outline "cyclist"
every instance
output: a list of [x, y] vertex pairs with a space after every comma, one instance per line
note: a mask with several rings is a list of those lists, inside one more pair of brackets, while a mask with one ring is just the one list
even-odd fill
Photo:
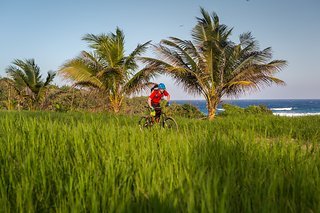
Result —
[[161, 84], [156, 85], [151, 89], [151, 93], [148, 99], [148, 104], [150, 108], [156, 112], [155, 117], [156, 121], [159, 122], [160, 117], [161, 113], [160, 102], [164, 96], [166, 96], [167, 102], [167, 106], [169, 106], [170, 96], [166, 89], [165, 85], [163, 83], [159, 83]]

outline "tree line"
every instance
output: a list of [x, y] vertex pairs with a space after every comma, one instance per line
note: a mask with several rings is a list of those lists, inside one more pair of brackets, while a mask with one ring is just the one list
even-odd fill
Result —
[[[7, 77], [0, 79], [1, 106], [9, 110], [17, 109], [40, 110], [48, 109], [63, 110], [64, 107], [97, 110], [108, 110], [119, 113], [123, 107], [126, 98], [152, 86], [152, 80], [159, 75], [166, 75], [171, 77], [183, 88], [186, 93], [200, 95], [207, 101], [208, 115], [209, 120], [214, 119], [217, 107], [222, 97], [239, 95], [249, 90], [257, 90], [272, 84], [285, 84], [282, 80], [276, 78], [275, 74], [283, 69], [288, 63], [284, 60], [272, 60], [272, 52], [270, 47], [260, 50], [257, 40], [250, 33], [244, 33], [239, 36], [239, 41], [235, 42], [231, 40], [232, 29], [221, 23], [218, 15], [214, 13], [210, 15], [205, 9], [201, 8], [201, 17], [197, 17], [197, 22], [191, 32], [192, 40], [184, 40], [173, 36], [162, 40], [157, 44], [153, 44], [149, 41], [139, 45], [129, 54], [125, 56], [125, 37], [123, 31], [117, 27], [114, 33], [93, 35], [95, 34], [88, 34], [81, 39], [88, 43], [91, 51], [83, 51], [76, 57], [66, 61], [56, 72], [48, 72], [45, 79], [42, 78], [40, 70], [34, 59], [21, 60], [16, 58], [6, 70]], [[71, 86], [58, 87], [51, 84], [56, 74], [72, 82]], [[147, 57], [143, 55], [148, 48], [152, 48], [155, 52], [155, 57]], [[138, 65], [139, 61], [143, 63], [142, 70]]]

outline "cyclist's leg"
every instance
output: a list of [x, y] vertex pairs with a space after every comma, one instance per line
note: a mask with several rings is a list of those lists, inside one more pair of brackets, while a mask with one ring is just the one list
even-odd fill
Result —
[[156, 112], [156, 121], [159, 122], [160, 121], [160, 117], [162, 113], [161, 107], [160, 109], [159, 107]]
[[152, 105], [155, 109], [156, 113], [155, 118], [156, 122], [159, 122], [161, 114], [161, 112], [160, 103], [153, 103]]

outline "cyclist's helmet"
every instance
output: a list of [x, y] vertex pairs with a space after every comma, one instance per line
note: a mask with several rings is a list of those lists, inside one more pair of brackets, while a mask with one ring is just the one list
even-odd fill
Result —
[[166, 86], [162, 83], [161, 82], [158, 86], [159, 89], [161, 89], [165, 90], [166, 88]]

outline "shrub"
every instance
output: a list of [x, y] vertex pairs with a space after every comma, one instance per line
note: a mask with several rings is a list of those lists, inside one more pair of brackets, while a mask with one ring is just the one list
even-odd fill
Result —
[[250, 106], [244, 109], [245, 113], [254, 114], [272, 114], [272, 111], [269, 109], [264, 105], [260, 105], [256, 106], [257, 105], [254, 105]]
[[190, 104], [185, 104], [181, 105], [174, 103], [173, 103], [168, 110], [168, 113], [170, 113], [170, 115], [183, 117], [188, 118], [201, 118], [206, 116], [196, 107]]
[[272, 114], [272, 111], [265, 106], [263, 105], [256, 106], [256, 105], [249, 106], [246, 108], [241, 108], [241, 107], [229, 104], [223, 104], [222, 106], [224, 110], [224, 111], [219, 114], [221, 116], [231, 116], [250, 115], [252, 114], [257, 115], [268, 115]]

